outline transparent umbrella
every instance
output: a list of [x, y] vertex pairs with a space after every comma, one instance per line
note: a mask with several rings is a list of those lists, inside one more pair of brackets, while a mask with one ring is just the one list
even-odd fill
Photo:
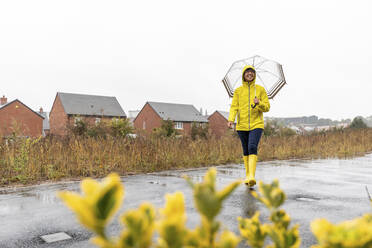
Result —
[[276, 62], [257, 55], [246, 59], [245, 59], [234, 62], [231, 67], [222, 81], [226, 89], [229, 96], [233, 98], [234, 90], [240, 86], [242, 82], [242, 71], [244, 67], [250, 65], [256, 68], [256, 83], [262, 85], [265, 89], [267, 93], [269, 99], [273, 99], [274, 97], [286, 83], [282, 67], [282, 65]]

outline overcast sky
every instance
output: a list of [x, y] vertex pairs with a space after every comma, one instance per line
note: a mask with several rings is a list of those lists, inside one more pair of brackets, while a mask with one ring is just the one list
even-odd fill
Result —
[[210, 113], [216, 110], [228, 110], [231, 102], [221, 82], [228, 69], [234, 61], [258, 54], [281, 63], [288, 83], [271, 102], [271, 110], [265, 116], [286, 117], [316, 115], [325, 118], [338, 119], [372, 115], [372, 31], [372, 0], [326, 1], [322, 0], [302, 1], [259, 0], [255, 1], [163, 0], [135, 1], [51, 0], [0, 0], [0, 95], [5, 95], [9, 101], [17, 98], [36, 111], [42, 106], [46, 110], [50, 110], [57, 91], [64, 92], [116, 96], [125, 111], [141, 109], [146, 101], [155, 101], [193, 104], [197, 109], [202, 108]]

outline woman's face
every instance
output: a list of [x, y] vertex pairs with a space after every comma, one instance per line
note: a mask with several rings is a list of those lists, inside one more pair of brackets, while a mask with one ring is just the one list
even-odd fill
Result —
[[247, 70], [249, 71], [245, 71], [244, 76], [245, 81], [250, 82], [254, 80], [255, 78], [255, 72], [252, 70]]

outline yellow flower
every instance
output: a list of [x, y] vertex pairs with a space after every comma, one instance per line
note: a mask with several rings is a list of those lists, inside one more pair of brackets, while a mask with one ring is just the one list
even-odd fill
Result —
[[99, 235], [104, 235], [104, 227], [110, 220], [115, 213], [120, 208], [124, 194], [124, 188], [120, 181], [120, 177], [116, 174], [110, 174], [100, 183], [91, 179], [84, 179], [81, 184], [82, 195], [72, 192], [59, 192], [58, 195], [65, 203], [69, 208], [73, 210], [82, 224], [89, 229]]

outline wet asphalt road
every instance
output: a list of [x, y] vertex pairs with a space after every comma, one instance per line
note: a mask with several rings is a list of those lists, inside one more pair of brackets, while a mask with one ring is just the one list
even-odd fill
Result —
[[[292, 219], [292, 223], [300, 223], [300, 231], [302, 238], [302, 247], [309, 247], [316, 242], [310, 231], [310, 223], [313, 218], [326, 218], [334, 223], [360, 216], [364, 213], [372, 211], [365, 188], [366, 185], [372, 194], [372, 153], [363, 157], [346, 160], [300, 160], [261, 162], [258, 166], [256, 174], [258, 180], [268, 183], [277, 177], [280, 181], [281, 188], [287, 193], [287, 200], [283, 207], [288, 212]], [[91, 234], [78, 224], [73, 214], [56, 197], [56, 192], [60, 190], [79, 190], [79, 182], [67, 182], [61, 183], [11, 189], [0, 188], [0, 248], [27, 247], [93, 247], [89, 241]], [[207, 168], [182, 171], [169, 171], [158, 173], [130, 176], [122, 178], [125, 188], [125, 198], [123, 206], [119, 213], [131, 208], [136, 208], [142, 201], [148, 201], [160, 208], [164, 203], [164, 195], [168, 192], [182, 191], [185, 195], [189, 227], [193, 227], [199, 223], [199, 218], [195, 210], [192, 199], [191, 191], [185, 181], [181, 176], [186, 173], [195, 181], [201, 181]], [[268, 211], [256, 200], [250, 194], [249, 190], [243, 184], [229, 197], [219, 218], [230, 230], [238, 233], [236, 216], [251, 217], [256, 210], [261, 210], [261, 218], [264, 222], [268, 217]], [[245, 175], [242, 165], [217, 166], [218, 172], [217, 185], [221, 187]], [[72, 236], [71, 240], [47, 244], [43, 242], [40, 236], [58, 232], [65, 232]], [[122, 229], [119, 223], [115, 221], [108, 228], [109, 234], [116, 235]], [[239, 247], [247, 247], [243, 243]]]

